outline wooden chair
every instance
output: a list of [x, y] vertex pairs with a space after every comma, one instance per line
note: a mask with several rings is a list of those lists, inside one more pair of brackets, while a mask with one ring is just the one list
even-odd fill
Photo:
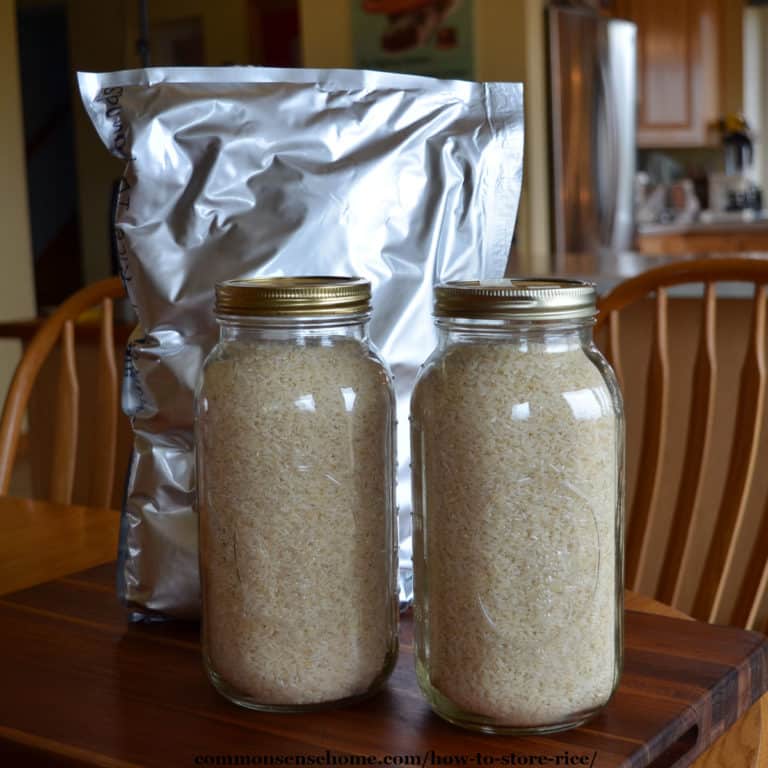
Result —
[[[661, 570], [653, 597], [704, 621], [716, 621], [764, 631], [768, 628], [765, 617], [768, 598], [768, 510], [764, 508], [749, 553], [737, 552], [737, 541], [744, 528], [747, 499], [753, 482], [766, 398], [766, 287], [768, 283], [768, 260], [741, 258], [715, 258], [682, 261], [654, 268], [620, 284], [599, 301], [598, 331], [604, 333], [606, 353], [622, 383], [623, 375], [620, 349], [621, 311], [655, 293], [655, 301], [638, 476], [628, 513], [626, 548], [626, 583], [634, 590], [653, 559], [661, 558]], [[723, 491], [703, 567], [691, 606], [679, 606], [681, 590], [692, 554], [707, 460], [711, 455], [718, 367], [716, 340], [716, 283], [734, 281], [755, 283], [746, 356], [741, 369], [735, 425]], [[701, 313], [701, 327], [693, 371], [693, 387], [682, 467], [676, 499], [661, 498], [659, 487], [668, 435], [670, 368], [668, 341], [668, 287], [688, 283], [703, 283], [705, 287]], [[649, 536], [659, 511], [664, 504], [674, 504], [668, 541], [659, 547]], [[726, 599], [726, 587], [738, 557], [747, 556], [749, 561], [737, 591], [737, 600]], [[732, 596], [735, 585], [729, 587]]]
[[[768, 594], [768, 506], [764, 506], [735, 603], [725, 604], [726, 586], [738, 556], [737, 541], [744, 525], [747, 501], [754, 479], [766, 397], [766, 287], [768, 283], [768, 259], [713, 258], [683, 261], [654, 268], [620, 284], [600, 300], [596, 334], [604, 337], [604, 349], [625, 390], [621, 351], [621, 311], [655, 294], [637, 479], [629, 507], [626, 543], [626, 585], [635, 588], [656, 556], [661, 558], [661, 571], [652, 597], [678, 608], [698, 525], [705, 467], [713, 448], [713, 430], [718, 377], [718, 355], [716, 341], [717, 297], [717, 282], [750, 282], [755, 284], [746, 354], [741, 368], [736, 417], [725, 481], [702, 571], [695, 586], [692, 606], [684, 606], [685, 613], [708, 622], [717, 620], [753, 629], [768, 630], [765, 617]], [[668, 287], [689, 283], [704, 283], [700, 333], [695, 357], [685, 448], [676, 498], [661, 498], [660, 481], [668, 436], [670, 375]], [[694, 768], [733, 767], [768, 768], [768, 695], [756, 703], [707, 752], [695, 761]], [[671, 524], [666, 542], [655, 548], [651, 533], [662, 506], [673, 504]]]
[[117, 434], [118, 400], [118, 379], [113, 332], [113, 300], [126, 295], [120, 278], [114, 277], [87, 286], [70, 297], [43, 324], [26, 349], [11, 382], [0, 421], [0, 495], [7, 494], [18, 448], [23, 421], [33, 386], [43, 365], [59, 339], [61, 352], [57, 391], [57, 402], [51, 410], [52, 457], [48, 497], [50, 501], [65, 504], [71, 503], [75, 476], [78, 439], [79, 384], [75, 361], [75, 322], [82, 313], [95, 306], [101, 306], [97, 395], [94, 404], [94, 442], [89, 469], [90, 479], [87, 505], [98, 507], [109, 507], [113, 487]]

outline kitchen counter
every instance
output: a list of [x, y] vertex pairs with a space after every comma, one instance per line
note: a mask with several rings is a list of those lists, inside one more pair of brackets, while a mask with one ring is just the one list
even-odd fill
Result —
[[[567, 254], [563, 268], [545, 274], [574, 279], [585, 280], [595, 284], [600, 295], [606, 294], [619, 283], [657, 266], [687, 260], [706, 258], [744, 258], [768, 260], [768, 252], [714, 252], [706, 254], [666, 255], [652, 255], [636, 252], [623, 252], [619, 254]], [[717, 294], [719, 298], [743, 299], [753, 297], [753, 287], [751, 283], [731, 282], [717, 283]], [[668, 292], [671, 297], [688, 298], [703, 296], [703, 285], [694, 283], [671, 287]], [[537, 276], [544, 276], [544, 272]]]
[[768, 215], [762, 214], [751, 218], [707, 221], [701, 220], [652, 224], [643, 224], [638, 226], [638, 234], [642, 236], [647, 235], [722, 234], [752, 232], [768, 232]]
[[694, 221], [643, 225], [638, 229], [637, 240], [637, 249], [646, 254], [705, 254], [715, 252], [734, 252], [743, 253], [768, 251], [768, 216], [760, 215], [753, 218], [718, 218], [714, 220], [701, 219]]

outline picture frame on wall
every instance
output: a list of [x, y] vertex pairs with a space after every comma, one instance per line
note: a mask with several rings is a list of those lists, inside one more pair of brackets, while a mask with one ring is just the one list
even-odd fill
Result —
[[456, 79], [474, 79], [474, 0], [352, 0], [352, 29], [355, 63], [356, 67]]

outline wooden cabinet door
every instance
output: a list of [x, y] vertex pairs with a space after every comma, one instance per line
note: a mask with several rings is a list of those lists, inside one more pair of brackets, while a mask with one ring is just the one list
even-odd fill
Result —
[[639, 147], [702, 146], [717, 139], [711, 135], [710, 126], [720, 116], [721, 94], [721, 43], [724, 33], [724, 15], [726, 0], [617, 0], [614, 6], [614, 15], [634, 21], [638, 27], [638, 120], [637, 141]]

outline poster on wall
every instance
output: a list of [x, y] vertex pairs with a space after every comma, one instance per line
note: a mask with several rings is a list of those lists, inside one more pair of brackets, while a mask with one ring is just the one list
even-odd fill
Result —
[[474, 0], [352, 0], [352, 30], [356, 67], [456, 79], [473, 79], [473, 12]]

